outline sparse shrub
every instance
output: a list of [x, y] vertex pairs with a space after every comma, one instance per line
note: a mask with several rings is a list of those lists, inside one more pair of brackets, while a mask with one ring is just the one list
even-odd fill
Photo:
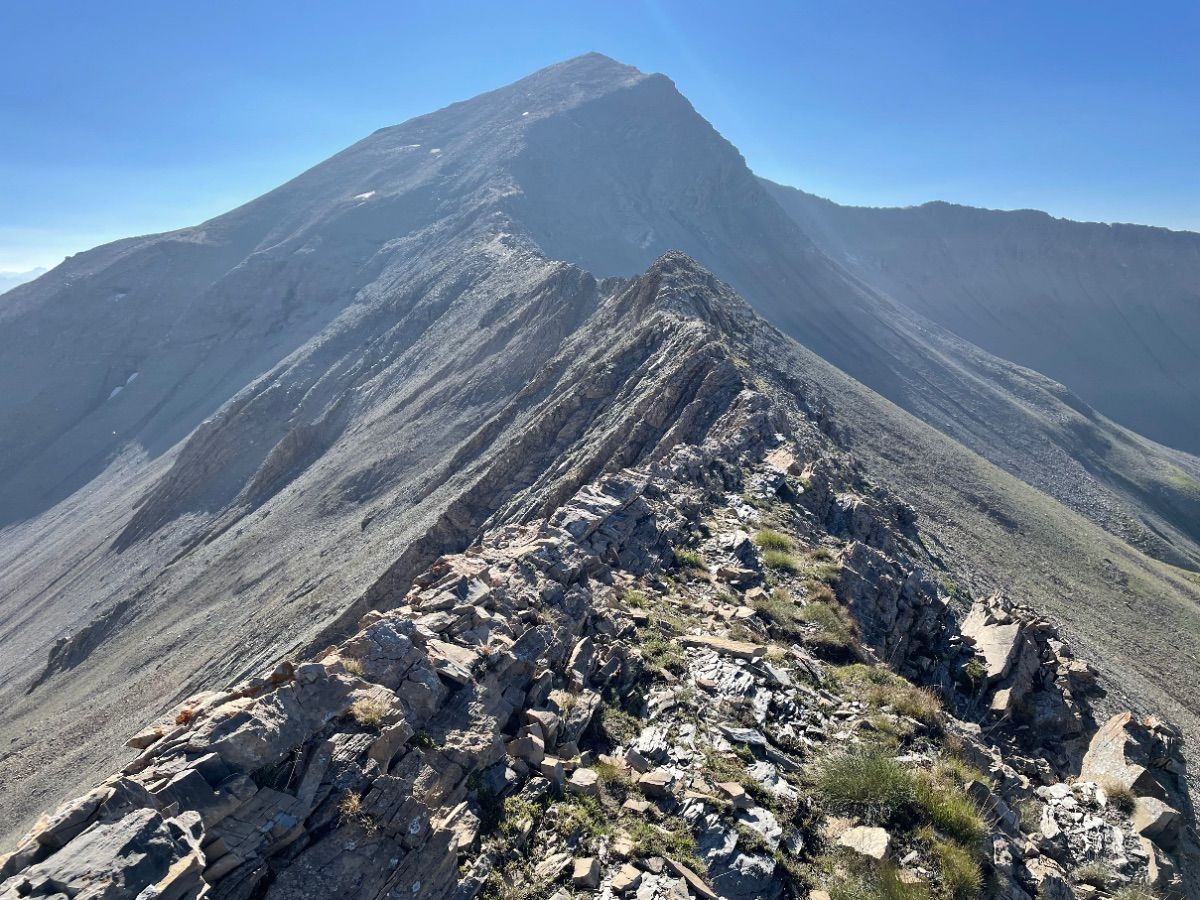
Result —
[[868, 822], [877, 824], [885, 822], [902, 809], [912, 804], [916, 796], [916, 783], [914, 777], [903, 765], [892, 758], [870, 749], [831, 757], [819, 764], [815, 777], [815, 786], [828, 808], [836, 813], [857, 816]]
[[351, 704], [350, 711], [353, 718], [360, 724], [366, 727], [375, 728], [380, 728], [391, 711], [391, 705], [382, 697], [371, 695], [358, 698]]
[[808, 551], [807, 555], [811, 560], [822, 561], [832, 560], [835, 557], [833, 551], [826, 547], [821, 546], [817, 546]]
[[769, 529], [762, 529], [754, 537], [755, 544], [764, 551], [769, 550], [788, 552], [794, 549], [794, 542], [790, 537], [780, 532]]
[[345, 671], [350, 674], [361, 677], [365, 671], [361, 661], [352, 657], [342, 657], [341, 662], [342, 666]]
[[178, 726], [187, 726], [195, 717], [195, 710], [189, 707], [185, 707], [179, 711], [175, 718], [175, 724]]
[[1104, 790], [1110, 804], [1120, 812], [1126, 815], [1132, 814], [1136, 805], [1136, 796], [1131, 788], [1119, 782], [1109, 779], [1104, 779], [1098, 785]]
[[765, 550], [762, 554], [763, 563], [769, 568], [773, 570], [790, 574], [798, 574], [801, 570], [800, 564], [792, 554], [783, 550]]
[[413, 746], [424, 749], [429, 749], [434, 748], [436, 744], [431, 735], [426, 730], [420, 729], [410, 738], [410, 742]]
[[673, 550], [676, 563], [679, 567], [687, 569], [704, 570], [707, 566], [703, 556], [697, 551], [690, 550], [681, 548]]
[[937, 840], [932, 843], [932, 850], [937, 866], [939, 883], [949, 900], [976, 900], [981, 894], [983, 886], [983, 872], [976, 853], [953, 841]]

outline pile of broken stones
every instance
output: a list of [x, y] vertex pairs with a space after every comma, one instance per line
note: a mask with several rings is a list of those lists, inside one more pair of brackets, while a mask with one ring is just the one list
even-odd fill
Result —
[[[842, 897], [848, 884], [893, 876], [909, 897], [948, 896], [944, 875], [921, 834], [827, 810], [814, 776], [822, 761], [870, 748], [915, 771], [960, 758], [961, 790], [987, 829], [975, 853], [980, 897], [1103, 897], [1139, 883], [1165, 897], [1186, 895], [1182, 872], [1192, 845], [1177, 733], [1165, 724], [1121, 714], [1094, 730], [1086, 701], [1096, 673], [1074, 657], [1049, 623], [997, 596], [975, 605], [960, 628], [918, 555], [911, 512], [855, 478], [851, 468], [805, 431], [781, 439], [759, 405], [745, 403], [723, 442], [677, 448], [668, 459], [600, 478], [544, 522], [494, 529], [467, 552], [438, 560], [395, 608], [366, 615], [357, 634], [310, 662], [283, 662], [267, 676], [193, 698], [129, 741], [137, 757], [102, 785], [44, 817], [0, 863], [0, 898], [387, 898], [554, 897], [709, 898]], [[805, 606], [819, 601], [804, 573], [769, 569], [752, 535], [768, 524], [833, 558], [835, 603], [857, 632], [849, 648], [832, 655], [811, 623], [781, 631], [765, 600]], [[882, 659], [945, 702], [933, 716], [915, 717], [854, 688], [842, 662], [883, 670]]]

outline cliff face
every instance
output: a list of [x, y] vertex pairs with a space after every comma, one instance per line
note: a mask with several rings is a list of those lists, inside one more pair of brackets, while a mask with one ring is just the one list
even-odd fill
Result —
[[709, 390], [664, 394], [684, 403], [670, 442], [615, 463], [544, 507], [515, 502], [463, 552], [444, 556], [365, 615], [349, 637], [308, 657], [294, 656], [231, 688], [192, 695], [127, 742], [137, 754], [98, 787], [39, 821], [0, 864], [0, 897], [267, 898], [601, 896], [756, 898], [905, 890], [904, 896], [1057, 896], [1136, 883], [1179, 897], [1196, 862], [1178, 733], [1161, 722], [1122, 715], [1096, 726], [1097, 676], [1045, 619], [999, 596], [975, 602], [961, 625], [944, 587], [911, 509], [869, 482], [830, 436], [822, 401], [768, 365], [756, 373], [741, 356], [755, 346], [741, 309], [686, 259], [671, 257], [621, 294], [617, 306], [661, 318], [666, 331], [694, 335], [671, 359], [704, 358]]

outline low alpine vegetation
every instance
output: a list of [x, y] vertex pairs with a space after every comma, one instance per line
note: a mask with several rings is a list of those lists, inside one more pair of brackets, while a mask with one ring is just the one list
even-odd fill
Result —
[[769, 529], [764, 529], [757, 532], [754, 538], [754, 543], [763, 551], [776, 551], [788, 553], [794, 549], [794, 541], [788, 536], [780, 532]]

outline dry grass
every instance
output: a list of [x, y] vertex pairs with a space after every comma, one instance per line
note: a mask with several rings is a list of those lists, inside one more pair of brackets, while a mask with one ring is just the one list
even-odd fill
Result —
[[1121, 783], [1108, 779], [1104, 779], [1099, 782], [1099, 786], [1104, 790], [1110, 804], [1117, 810], [1126, 815], [1132, 815], [1136, 805], [1136, 796], [1130, 788]]
[[373, 695], [355, 699], [350, 708], [350, 712], [353, 718], [360, 724], [366, 727], [377, 728], [381, 727], [391, 712], [393, 707], [384, 699]]

